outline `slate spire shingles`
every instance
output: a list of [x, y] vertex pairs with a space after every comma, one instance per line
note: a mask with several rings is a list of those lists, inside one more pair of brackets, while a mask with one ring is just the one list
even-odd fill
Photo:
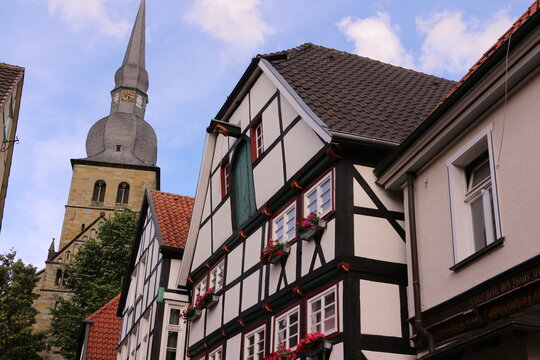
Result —
[[332, 131], [392, 142], [398, 144], [421, 122], [445, 94], [454, 86], [455, 82], [380, 62], [364, 57], [307, 43], [292, 49], [260, 56], [267, 59], [314, 112]]
[[152, 200], [156, 215], [162, 239], [165, 246], [180, 248], [184, 248], [187, 240], [193, 207], [194, 202], [194, 198], [175, 194], [157, 191], [151, 191]]

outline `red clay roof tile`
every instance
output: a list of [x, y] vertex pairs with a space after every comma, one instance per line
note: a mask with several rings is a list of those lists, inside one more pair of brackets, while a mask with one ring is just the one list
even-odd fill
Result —
[[115, 360], [117, 357], [117, 348], [120, 335], [122, 318], [116, 316], [116, 313], [120, 298], [120, 295], [118, 295], [91, 315], [84, 320], [92, 322], [88, 336], [86, 355], [86, 360]]
[[194, 198], [175, 194], [152, 190], [151, 193], [153, 205], [155, 210], [163, 242], [163, 245], [178, 248], [184, 248], [188, 235], [194, 201]]
[[0, 63], [0, 109], [2, 108], [4, 103], [9, 96], [24, 73], [24, 68], [16, 66], [3, 63]]

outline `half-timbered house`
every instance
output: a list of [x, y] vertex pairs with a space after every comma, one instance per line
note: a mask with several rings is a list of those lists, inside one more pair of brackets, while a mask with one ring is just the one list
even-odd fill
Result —
[[540, 359], [540, 222], [540, 193], [538, 189], [540, 146], [538, 139], [540, 128], [540, 2], [536, 0], [513, 25], [481, 58], [433, 111], [423, 124], [408, 137], [376, 171], [379, 177], [378, 182], [388, 189], [402, 189], [406, 200], [407, 237], [411, 262], [409, 308], [415, 324], [414, 343], [422, 359], [491, 359]]
[[132, 255], [129, 268], [120, 298], [117, 315], [122, 317], [122, 324], [118, 354], [118, 360], [134, 359], [165, 360], [184, 359], [184, 323], [180, 318], [181, 312], [189, 302], [189, 291], [183, 286], [177, 286], [177, 278], [181, 263], [193, 205], [193, 198], [163, 192], [146, 190], [136, 236], [132, 248]]
[[[187, 339], [188, 355], [194, 359], [260, 359], [281, 346], [294, 350], [306, 333], [321, 332], [332, 343], [332, 349], [323, 353], [325, 359], [407, 359], [415, 356], [409, 342], [405, 237], [402, 195], [399, 191], [385, 191], [375, 183], [373, 168], [418, 125], [454, 84], [447, 80], [386, 64], [366, 58], [310, 44], [305, 44], [296, 48], [254, 58], [250, 65], [208, 128], [191, 225], [178, 282], [193, 289], [192, 303], [204, 307], [200, 318], [190, 321]], [[261, 253], [270, 242], [284, 252], [277, 259], [261, 258]], [[313, 213], [323, 222], [313, 221], [304, 229], [302, 219]]]

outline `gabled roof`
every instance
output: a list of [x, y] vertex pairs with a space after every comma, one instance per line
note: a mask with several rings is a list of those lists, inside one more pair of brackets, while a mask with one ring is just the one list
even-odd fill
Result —
[[141, 210], [138, 226], [134, 241], [132, 245], [130, 262], [128, 267], [127, 274], [124, 279], [117, 315], [120, 316], [125, 305], [131, 279], [131, 275], [136, 264], [139, 248], [145, 227], [146, 218], [148, 211], [156, 218], [156, 235], [161, 242], [160, 246], [160, 250], [166, 257], [177, 256], [180, 260], [182, 258], [183, 250], [186, 244], [194, 203], [194, 198], [180, 195], [153, 190], [146, 189]]
[[0, 109], [3, 107], [5, 102], [12, 92], [15, 87], [17, 83], [24, 74], [24, 68], [16, 66], [3, 63], [0, 63]]
[[122, 318], [116, 316], [116, 313], [121, 295], [118, 295], [91, 315], [84, 320], [88, 322], [91, 322], [87, 340], [86, 356], [85, 360], [115, 360], [117, 356], [117, 348], [120, 335]]
[[156, 215], [162, 239], [165, 246], [180, 248], [184, 248], [188, 235], [194, 201], [194, 198], [186, 196], [152, 190], [151, 193], [154, 211]]
[[270, 62], [315, 114], [329, 127], [331, 131], [391, 142], [398, 144], [422, 121], [446, 93], [454, 86], [455, 82], [384, 63], [364, 57], [312, 44], [307, 43], [292, 49], [260, 56]]

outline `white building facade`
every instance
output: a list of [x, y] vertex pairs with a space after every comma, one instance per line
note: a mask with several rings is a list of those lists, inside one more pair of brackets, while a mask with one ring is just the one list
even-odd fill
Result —
[[[212, 301], [204, 306], [200, 317], [189, 322], [187, 340], [188, 356], [195, 359], [261, 359], [282, 346], [295, 351], [304, 336], [317, 332], [324, 334], [332, 347], [320, 353], [326, 359], [411, 359], [415, 351], [410, 347], [406, 290], [407, 282], [403, 204], [400, 192], [385, 191], [375, 183], [373, 168], [396, 146], [406, 129], [397, 134], [385, 131], [384, 126], [400, 130], [405, 108], [399, 96], [423, 101], [413, 111], [418, 122], [454, 84], [448, 81], [314, 45], [306, 44], [288, 51], [255, 58], [208, 130], [191, 226], [178, 283], [192, 286], [192, 305], [197, 306], [197, 297], [213, 291]], [[289, 253], [275, 262], [261, 260], [261, 253], [270, 241], [286, 248]], [[296, 226], [314, 212], [322, 221], [310, 237]], [[404, 84], [395, 98], [362, 95], [395, 90], [392, 82]], [[310, 358], [304, 352], [297, 357]], [[429, 93], [432, 101], [424, 101]]]

